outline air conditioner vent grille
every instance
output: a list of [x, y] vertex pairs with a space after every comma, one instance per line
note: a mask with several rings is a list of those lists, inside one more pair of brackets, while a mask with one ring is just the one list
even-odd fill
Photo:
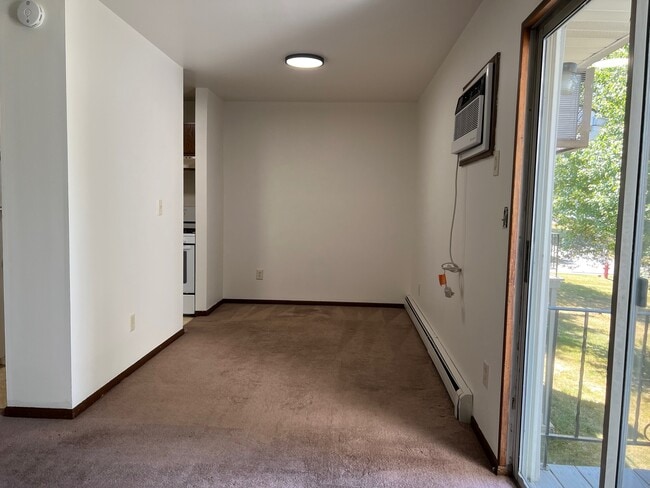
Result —
[[572, 75], [576, 80], [569, 89], [563, 89], [560, 94], [557, 121], [557, 148], [572, 149], [587, 147], [589, 140], [589, 132], [591, 128], [591, 108], [593, 72], [579, 72]]
[[459, 113], [455, 117], [454, 141], [458, 139], [478, 128], [480, 118], [479, 114], [482, 97], [478, 97], [474, 100]]

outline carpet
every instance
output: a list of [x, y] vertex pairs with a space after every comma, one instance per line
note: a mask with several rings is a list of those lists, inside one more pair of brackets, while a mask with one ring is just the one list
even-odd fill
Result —
[[470, 428], [454, 420], [451, 402], [406, 312], [402, 309], [273, 305], [225, 304], [208, 317], [197, 317], [186, 326], [187, 333], [131, 375], [74, 421], [0, 418], [0, 487], [386, 487], [514, 487], [512, 480], [491, 474], [483, 451]]

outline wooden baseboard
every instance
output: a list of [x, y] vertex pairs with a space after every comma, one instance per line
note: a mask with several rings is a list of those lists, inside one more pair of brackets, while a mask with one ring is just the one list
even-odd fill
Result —
[[2, 414], [7, 417], [35, 418], [44, 419], [73, 419], [73, 409], [47, 408], [23, 407], [18, 407], [6, 406]]
[[[472, 415], [470, 422], [471, 427], [475, 434], [484, 451], [489, 462], [492, 472], [498, 475], [503, 474], [509, 474], [506, 467], [500, 467], [498, 464], [497, 458], [477, 423], [474, 417]], [[506, 468], [506, 472], [504, 473], [502, 468]]]
[[221, 301], [224, 303], [247, 304], [261, 304], [284, 305], [291, 305], [298, 306], [302, 305], [307, 306], [333, 306], [356, 307], [398, 308], [404, 308], [404, 303], [383, 303], [361, 302], [349, 302], [327, 301], [288, 300], [258, 299], [239, 299], [227, 298]]
[[4, 410], [3, 415], [7, 417], [41, 418], [46, 419], [74, 419], [87, 409], [94, 403], [107, 393], [114, 387], [142, 366], [148, 361], [184, 334], [184, 328], [176, 333], [117, 376], [96, 391], [75, 407], [71, 409], [20, 407], [7, 406]]
[[215, 304], [207, 310], [203, 311], [195, 311], [194, 316], [208, 316], [223, 304], [227, 302], [226, 301], [222, 299]]
[[498, 466], [496, 474], [500, 476], [507, 476], [512, 477], [512, 467], [510, 466]]
[[208, 316], [224, 304], [258, 304], [277, 305], [308, 306], [335, 306], [358, 307], [400, 308], [404, 308], [404, 305], [400, 303], [384, 303], [362, 302], [347, 302], [325, 301], [282, 300], [264, 299], [245, 299], [225, 298], [218, 302], [209, 309], [205, 311], [197, 311], [193, 314], [183, 315], [187, 317], [193, 317]]

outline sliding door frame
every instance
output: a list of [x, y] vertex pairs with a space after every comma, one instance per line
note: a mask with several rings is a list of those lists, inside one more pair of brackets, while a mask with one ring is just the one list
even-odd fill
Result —
[[645, 207], [648, 148], [648, 128], [644, 125], [650, 118], [647, 103], [648, 99], [648, 21], [649, 11], [648, 0], [632, 0], [628, 86], [626, 104], [625, 139], [621, 180], [621, 195], [617, 227], [616, 264], [612, 310], [607, 378], [607, 393], [605, 405], [605, 423], [601, 464], [602, 470], [600, 486], [622, 486], [626, 447], [629, 400], [627, 389], [632, 360], [629, 348], [634, 348], [634, 328], [636, 313], [636, 274], [638, 254], [637, 244], [641, 243], [644, 213], [640, 210]]
[[[530, 243], [539, 115], [543, 43], [545, 38], [589, 0], [545, 0], [522, 24], [519, 89], [518, 93], [511, 208], [512, 222], [509, 239], [508, 275], [504, 335], [504, 363], [502, 381], [498, 455], [499, 472], [511, 472], [519, 482], [519, 450], [522, 407], [523, 368], [525, 357], [526, 322]], [[630, 371], [626, 351], [630, 341], [628, 324], [634, 312], [635, 303], [632, 299], [635, 288], [634, 260], [637, 230], [642, 224], [638, 209], [645, 205], [645, 188], [642, 193], [639, 186], [641, 171], [647, 171], [646, 161], [650, 153], [648, 142], [642, 150], [641, 129], [644, 122], [650, 120], [650, 109], [645, 103], [650, 93], [645, 81], [650, 79], [648, 57], [648, 38], [649, 0], [632, 0], [630, 44], [630, 65], [626, 117], [625, 151], [623, 158], [616, 254], [617, 269], [615, 274], [607, 381], [607, 393], [601, 467], [600, 486], [621, 486], [626, 442], [625, 437], [628, 405], [625, 389], [625, 375]], [[650, 137], [650, 131], [646, 126], [643, 130]]]
[[527, 302], [527, 286], [530, 243], [526, 236], [531, 225], [532, 213], [528, 211], [533, 199], [531, 178], [535, 175], [533, 164], [537, 145], [537, 124], [539, 109], [540, 78], [538, 74], [541, 69], [541, 59], [540, 26], [551, 24], [553, 20], [565, 18], [585, 4], [588, 0], [575, 0], [568, 2], [560, 0], [544, 0], [522, 24], [519, 71], [519, 79], [515, 133], [511, 201], [511, 222], [509, 240], [505, 319], [504, 330], [502, 381], [498, 455], [498, 473], [511, 473], [516, 477], [518, 465], [514, 455], [519, 449], [519, 427], [521, 407], [520, 378], [523, 350], [521, 341], [525, 336], [525, 330], [521, 325]]

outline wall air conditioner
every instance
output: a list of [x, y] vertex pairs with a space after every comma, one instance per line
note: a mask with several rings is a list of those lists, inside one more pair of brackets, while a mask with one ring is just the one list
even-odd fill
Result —
[[423, 342], [445, 386], [454, 406], [455, 417], [462, 422], [468, 423], [471, 421], [473, 405], [473, 395], [439, 339], [417, 305], [410, 296], [405, 296], [405, 307]]
[[482, 77], [466, 92], [459, 98], [456, 109], [455, 116], [454, 138], [452, 144], [452, 153], [458, 154], [481, 144], [483, 135], [482, 133], [484, 120], [485, 90], [485, 77]]
[[578, 69], [574, 63], [564, 63], [562, 77], [562, 84], [559, 97], [557, 124], [557, 153], [587, 147], [589, 143], [591, 129], [594, 68], [583, 70]]
[[490, 155], [494, 147], [494, 127], [496, 111], [496, 93], [498, 66], [500, 55], [496, 54], [486, 65], [465, 87], [456, 105], [454, 123], [454, 131], [451, 152], [459, 155], [459, 162], [470, 162]]

